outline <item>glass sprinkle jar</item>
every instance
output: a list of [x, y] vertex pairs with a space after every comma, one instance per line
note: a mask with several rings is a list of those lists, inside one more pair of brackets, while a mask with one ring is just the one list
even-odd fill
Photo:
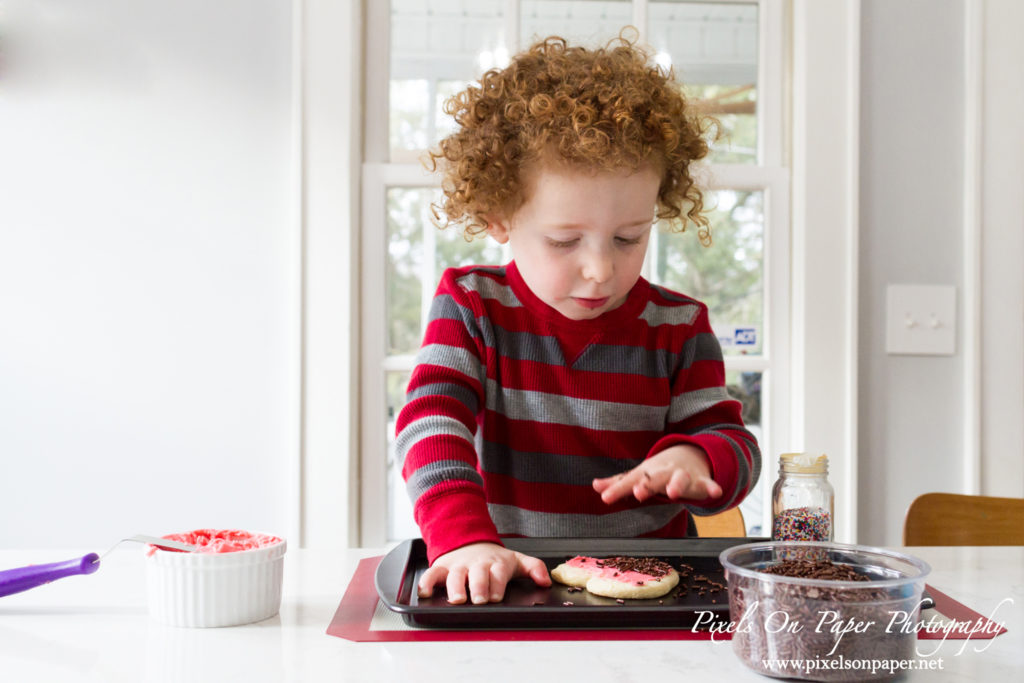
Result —
[[834, 491], [827, 478], [828, 468], [828, 456], [803, 453], [785, 453], [779, 457], [779, 477], [774, 485], [772, 495], [772, 541], [809, 541], [826, 542], [834, 540]]

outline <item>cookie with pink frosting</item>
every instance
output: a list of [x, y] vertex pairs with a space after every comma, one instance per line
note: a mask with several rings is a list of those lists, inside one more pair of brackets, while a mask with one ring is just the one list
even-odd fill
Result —
[[586, 588], [591, 594], [620, 599], [658, 598], [666, 594], [678, 584], [679, 576], [675, 569], [663, 561], [647, 557], [624, 557], [600, 558], [577, 556], [559, 565], [551, 571], [552, 578], [566, 585]]

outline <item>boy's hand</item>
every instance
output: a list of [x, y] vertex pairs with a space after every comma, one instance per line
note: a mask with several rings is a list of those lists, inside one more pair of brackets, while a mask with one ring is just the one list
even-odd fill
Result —
[[460, 604], [466, 601], [466, 587], [468, 582], [470, 596], [473, 604], [483, 604], [489, 602], [500, 602], [503, 598], [507, 583], [512, 577], [527, 576], [540, 586], [545, 587], [552, 585], [545, 563], [539, 559], [519, 553], [493, 543], [481, 542], [463, 546], [438, 557], [433, 564], [421, 577], [418, 587], [419, 597], [431, 597], [435, 585], [445, 582], [449, 604]]
[[643, 501], [655, 495], [661, 494], [673, 499], [701, 500], [719, 498], [722, 494], [722, 488], [712, 480], [709, 459], [703, 450], [690, 444], [680, 444], [668, 448], [647, 459], [635, 468], [616, 476], [593, 480], [593, 486], [605, 503], [613, 503], [631, 494], [639, 501]]

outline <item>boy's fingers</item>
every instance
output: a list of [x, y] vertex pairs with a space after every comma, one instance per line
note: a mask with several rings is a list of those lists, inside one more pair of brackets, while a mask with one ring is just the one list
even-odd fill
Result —
[[471, 601], [475, 604], [483, 604], [488, 602], [490, 598], [490, 573], [489, 568], [486, 564], [478, 563], [471, 566], [468, 573], [469, 594]]
[[661, 493], [673, 499], [690, 499], [717, 498], [722, 495], [722, 489], [713, 479], [704, 477], [695, 480], [686, 470], [676, 469], [672, 471], [656, 470], [652, 473], [638, 467], [621, 476], [594, 480], [593, 485], [595, 490], [600, 493], [604, 503], [612, 503], [629, 494], [641, 502]]
[[516, 552], [519, 565], [519, 573], [527, 576], [533, 580], [538, 586], [545, 587], [551, 585], [551, 580], [546, 566], [542, 560]]
[[635, 499], [641, 502], [655, 494], [651, 489], [649, 480], [642, 480], [633, 486], [632, 493]]
[[465, 567], [455, 567], [449, 571], [447, 575], [446, 586], [448, 602], [454, 604], [460, 604], [466, 602], [466, 589], [467, 571]]
[[636, 470], [632, 470], [619, 477], [613, 478], [612, 482], [601, 494], [602, 501], [606, 503], [611, 503], [616, 501], [628, 494], [632, 494], [634, 487], [637, 483], [637, 475]]
[[610, 487], [622, 481], [629, 473], [629, 471], [608, 477], [597, 478], [592, 481], [593, 488], [599, 493], [602, 493]]
[[418, 586], [418, 592], [419, 596], [424, 598], [429, 597], [433, 594], [433, 589], [435, 585], [444, 581], [447, 574], [447, 568], [439, 565], [435, 565], [427, 569], [421, 577]]
[[639, 466], [619, 476], [593, 480], [593, 488], [601, 494], [602, 501], [610, 504], [630, 494], [637, 500], [641, 502], [661, 493], [672, 499], [685, 499], [700, 500], [706, 498], [719, 498], [722, 494], [722, 488], [709, 477], [693, 478], [689, 472], [683, 469], [665, 470], [661, 469], [650, 472]]
[[704, 484], [707, 496], [712, 499], [721, 497], [723, 493], [721, 487], [712, 479], [706, 478], [702, 480]]
[[660, 494], [664, 493], [670, 476], [669, 471], [659, 470], [649, 471], [638, 466], [629, 472], [623, 480], [631, 482], [629, 492], [637, 501], [641, 502]]
[[496, 562], [491, 565], [489, 573], [489, 600], [492, 602], [499, 602], [503, 599], [506, 587], [511, 577], [512, 573], [506, 564], [500, 562]]
[[675, 470], [666, 486], [666, 495], [672, 499], [678, 499], [686, 497], [687, 490], [690, 479], [689, 474], [684, 470]]

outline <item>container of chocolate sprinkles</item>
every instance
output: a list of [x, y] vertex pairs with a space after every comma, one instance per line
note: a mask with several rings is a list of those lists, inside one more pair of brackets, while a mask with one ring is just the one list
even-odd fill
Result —
[[731, 623], [739, 626], [731, 638], [734, 652], [748, 668], [769, 676], [827, 681], [885, 680], [899, 675], [900, 671], [829, 667], [832, 660], [915, 660], [916, 628], [924, 585], [931, 568], [919, 558], [880, 548], [824, 542], [761, 542], [735, 546], [719, 554], [728, 584]]
[[833, 541], [834, 491], [827, 478], [828, 470], [828, 456], [803, 453], [784, 453], [779, 458], [779, 478], [774, 484], [772, 496], [772, 541]]

